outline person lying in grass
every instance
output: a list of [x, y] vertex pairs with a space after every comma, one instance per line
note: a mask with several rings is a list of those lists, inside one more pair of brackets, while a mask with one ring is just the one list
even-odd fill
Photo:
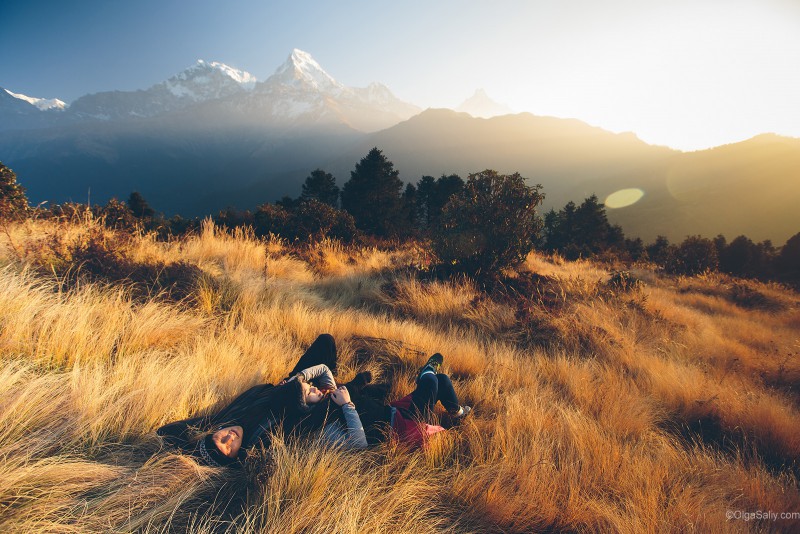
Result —
[[250, 450], [262, 445], [267, 446], [270, 435], [280, 425], [289, 433], [310, 411], [310, 407], [328, 397], [342, 410], [342, 419], [325, 430], [325, 437], [332, 442], [346, 441], [357, 446], [366, 446], [364, 431], [357, 414], [353, 408], [345, 385], [337, 388], [334, 377], [337, 361], [335, 341], [329, 334], [321, 334], [299, 360], [288, 377], [276, 386], [265, 384], [254, 386], [237, 397], [228, 405], [215, 413], [174, 422], [160, 427], [156, 432], [168, 446], [174, 447], [197, 458], [201, 462], [213, 467], [238, 466]]
[[[362, 371], [347, 385], [337, 385], [334, 376], [337, 366], [337, 353], [334, 339], [329, 334], [321, 334], [303, 355], [288, 376], [276, 386], [265, 384], [253, 386], [216, 413], [174, 422], [160, 427], [157, 431], [166, 444], [194, 456], [201, 462], [213, 467], [240, 466], [249, 451], [262, 445], [266, 447], [273, 430], [280, 425], [287, 434], [297, 429], [306, 434], [321, 430], [323, 443], [359, 449], [384, 441], [390, 428], [401, 442], [414, 446], [422, 445], [426, 436], [445, 429], [441, 426], [424, 423], [423, 419], [430, 418], [438, 400], [456, 420], [465, 416], [472, 410], [467, 406], [460, 406], [449, 376], [437, 372], [443, 361], [441, 354], [434, 354], [420, 371], [415, 391], [403, 398], [388, 405], [384, 403], [389, 387], [377, 385], [369, 386], [372, 374]], [[351, 390], [355, 392], [359, 409], [351, 396]]]
[[[471, 413], [471, 407], [460, 405], [451, 380], [447, 375], [438, 372], [443, 362], [443, 356], [438, 353], [430, 357], [418, 373], [415, 390], [399, 400], [386, 404], [385, 400], [388, 386], [367, 385], [371, 380], [371, 373], [360, 373], [351, 384], [352, 393], [344, 388], [347, 403], [341, 405], [334, 396], [331, 402], [321, 402], [315, 405], [308, 416], [301, 419], [299, 425], [301, 433], [308, 434], [319, 430], [331, 435], [330, 426], [341, 428], [351, 412], [350, 407], [355, 409], [365, 429], [365, 440], [340, 441], [345, 445], [354, 448], [363, 448], [395, 437], [402, 443], [413, 448], [424, 445], [428, 437], [445, 429], [441, 426], [426, 422], [432, 420], [436, 403], [440, 402], [454, 421], [458, 421]], [[342, 432], [337, 429], [334, 434]]]

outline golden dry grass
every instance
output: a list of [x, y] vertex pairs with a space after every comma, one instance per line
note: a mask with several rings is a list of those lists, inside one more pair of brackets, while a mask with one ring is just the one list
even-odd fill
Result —
[[[623, 289], [608, 283], [611, 274], [591, 262], [570, 262], [532, 254], [518, 277], [535, 281], [530, 294], [488, 295], [470, 280], [434, 280], [414, 274], [430, 260], [423, 248], [412, 244], [395, 250], [361, 249], [326, 241], [314, 248], [295, 248], [277, 238], [261, 240], [244, 231], [225, 233], [208, 222], [198, 235], [165, 244], [145, 235], [123, 240], [91, 221], [58, 223], [25, 220], [0, 235], [0, 530], [36, 532], [179, 531], [216, 532], [498, 532], [579, 531], [650, 532], [793, 531], [799, 521], [728, 521], [726, 510], [799, 512], [798, 463], [800, 459], [800, 297], [784, 288], [712, 276], [669, 280], [645, 269], [634, 273], [647, 284]], [[431, 352], [441, 351], [463, 402], [475, 406], [475, 416], [434, 440], [425, 451], [410, 452], [388, 445], [354, 454], [276, 436], [265, 468], [233, 473], [199, 466], [191, 459], [162, 449], [153, 429], [167, 422], [218, 407], [252, 384], [278, 380], [321, 332], [333, 333], [339, 346], [344, 380], [366, 367], [379, 376], [392, 364], [401, 366], [393, 381], [393, 397], [411, 390], [414, 370]], [[171, 265], [185, 262], [199, 268], [191, 298], [139, 297], [129, 284], [99, 279], [64, 284], [54, 263], [68, 261], [65, 250], [99, 232], [133, 263]], [[364, 360], [357, 348], [371, 348], [372, 358]]]

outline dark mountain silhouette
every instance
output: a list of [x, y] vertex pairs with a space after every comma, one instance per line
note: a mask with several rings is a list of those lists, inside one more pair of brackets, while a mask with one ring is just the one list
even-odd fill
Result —
[[546, 197], [543, 208], [560, 208], [569, 200], [579, 202], [594, 193], [602, 200], [614, 192], [625, 189], [640, 189], [643, 194], [641, 200], [627, 207], [608, 210], [610, 220], [623, 226], [626, 234], [651, 240], [661, 233], [674, 241], [695, 234], [714, 236], [721, 233], [730, 238], [744, 234], [755, 240], [771, 239], [780, 245], [800, 228], [800, 139], [763, 135], [744, 142], [701, 151], [687, 153], [645, 143], [631, 133], [614, 134], [580, 121], [536, 116], [527, 113], [483, 119], [452, 111], [431, 109], [389, 129], [370, 135], [354, 151], [329, 165], [336, 176], [342, 176], [358, 155], [366, 152], [371, 146], [379, 146], [401, 172], [403, 181], [416, 182], [421, 176], [457, 173], [463, 176], [489, 167], [504, 173], [518, 171], [532, 182], [543, 184]]

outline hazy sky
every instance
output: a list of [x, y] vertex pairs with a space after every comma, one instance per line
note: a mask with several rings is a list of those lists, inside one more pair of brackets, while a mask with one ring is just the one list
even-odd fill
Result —
[[768, 131], [800, 138], [800, 0], [703, 0], [415, 1], [303, 1], [269, 2], [262, 0], [140, 0], [129, 2], [109, 0], [3, 0], [0, 4], [0, 86], [29, 96], [72, 100], [91, 91], [144, 89], [190, 66], [198, 59], [225, 62], [265, 80], [296, 47], [309, 52], [335, 78], [346, 85], [363, 86], [374, 80], [388, 85], [398, 97], [424, 107], [454, 107], [481, 87], [493, 98], [517, 111], [579, 119], [613, 131], [633, 131], [646, 141], [688, 150], [737, 141]]

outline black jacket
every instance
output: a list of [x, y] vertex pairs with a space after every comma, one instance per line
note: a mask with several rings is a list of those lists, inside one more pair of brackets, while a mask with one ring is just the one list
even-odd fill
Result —
[[295, 407], [301, 394], [298, 382], [294, 381], [280, 386], [265, 384], [254, 386], [242, 393], [223, 409], [213, 414], [189, 418], [164, 425], [157, 430], [157, 434], [163, 437], [167, 445], [189, 452], [195, 449], [198, 436], [224, 427], [238, 425], [243, 428], [242, 451], [256, 445], [268, 435], [268, 430], [285, 419], [293, 420], [297, 418]]

